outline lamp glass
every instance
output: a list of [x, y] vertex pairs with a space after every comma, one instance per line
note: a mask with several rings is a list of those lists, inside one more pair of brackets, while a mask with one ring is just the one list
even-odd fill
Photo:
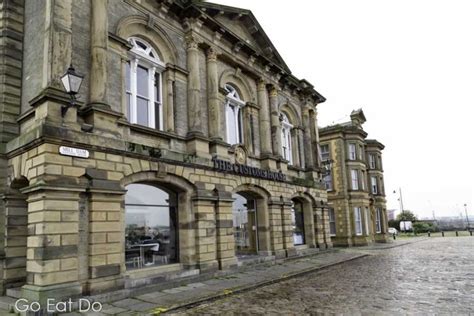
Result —
[[74, 67], [70, 66], [66, 73], [61, 77], [61, 81], [67, 93], [72, 94], [72, 95], [77, 94], [79, 90], [82, 83], [83, 77], [83, 76], [76, 73]]

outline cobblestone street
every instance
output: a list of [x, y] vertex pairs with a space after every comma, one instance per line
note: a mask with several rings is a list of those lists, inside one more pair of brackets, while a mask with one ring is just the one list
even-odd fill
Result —
[[177, 313], [194, 314], [288, 314], [341, 313], [353, 315], [362, 314], [414, 314], [474, 314], [474, 238], [466, 237], [451, 238], [434, 238], [395, 248], [375, 250], [366, 250], [362, 248], [353, 248], [345, 251], [368, 252], [370, 256], [362, 258], [299, 277], [233, 296]]

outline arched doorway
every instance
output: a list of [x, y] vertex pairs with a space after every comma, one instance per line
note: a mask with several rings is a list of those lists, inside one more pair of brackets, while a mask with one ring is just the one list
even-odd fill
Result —
[[178, 201], [178, 195], [171, 190], [150, 184], [135, 183], [126, 186], [127, 192], [125, 198], [125, 264], [127, 269], [138, 269], [147, 267], [174, 263], [178, 262], [178, 217], [177, 213]]
[[303, 204], [301, 201], [294, 199], [292, 202], [291, 215], [292, 223], [293, 237], [293, 241], [295, 246], [302, 245], [306, 243], [305, 228], [305, 220], [304, 215]]

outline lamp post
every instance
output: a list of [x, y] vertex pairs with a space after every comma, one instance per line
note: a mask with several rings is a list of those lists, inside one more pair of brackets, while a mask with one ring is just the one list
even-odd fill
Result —
[[[402, 220], [404, 220], [404, 210], [402, 196], [402, 191], [400, 186], [399, 189], [399, 199], [398, 199], [400, 204], [401, 216]], [[405, 227], [405, 223], [403, 223], [403, 229], [404, 233], [406, 231]], [[396, 194], [396, 190], [394, 190], [393, 193]]]
[[61, 81], [65, 90], [70, 96], [71, 100], [68, 105], [63, 105], [61, 109], [61, 116], [64, 117], [66, 113], [69, 108], [75, 106], [76, 102], [76, 96], [81, 86], [84, 76], [80, 74], [76, 73], [75, 69], [71, 64], [63, 76], [61, 76]]
[[471, 229], [470, 228], [470, 224], [467, 210], [467, 204], [465, 203], [464, 205], [466, 218], [467, 226], [467, 230]]

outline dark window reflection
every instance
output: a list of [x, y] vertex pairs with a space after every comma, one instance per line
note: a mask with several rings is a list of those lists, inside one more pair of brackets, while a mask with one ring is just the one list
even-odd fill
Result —
[[305, 244], [304, 227], [304, 221], [303, 206], [301, 202], [293, 201], [292, 214], [293, 236], [294, 241], [294, 245], [300, 245]]
[[128, 191], [125, 198], [125, 205], [126, 211], [125, 222], [126, 226], [125, 231], [125, 247], [126, 265], [127, 269], [135, 269], [178, 262], [177, 261], [177, 199], [176, 194], [162, 190], [154, 186], [141, 184], [132, 184], [125, 187]]

